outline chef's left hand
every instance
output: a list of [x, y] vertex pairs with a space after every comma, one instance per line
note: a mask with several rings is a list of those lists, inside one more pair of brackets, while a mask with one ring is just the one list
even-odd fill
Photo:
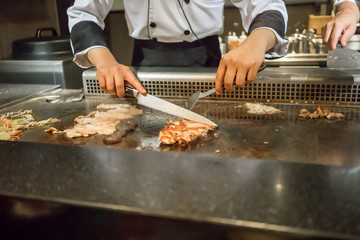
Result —
[[233, 92], [234, 78], [237, 86], [244, 86], [245, 82], [250, 82], [254, 80], [261, 65], [265, 58], [265, 52], [273, 47], [276, 42], [276, 36], [271, 30], [265, 29], [259, 29], [252, 32], [239, 47], [230, 51], [223, 56], [218, 67], [216, 75], [216, 93], [221, 94], [223, 90], [223, 86], [225, 86], [227, 92]]

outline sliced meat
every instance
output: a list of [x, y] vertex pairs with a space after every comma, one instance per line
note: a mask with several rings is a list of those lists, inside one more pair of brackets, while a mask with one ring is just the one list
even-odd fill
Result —
[[169, 120], [167, 122], [168, 125], [159, 133], [159, 140], [164, 144], [168, 145], [178, 143], [183, 146], [185, 146], [192, 142], [196, 141], [200, 137], [206, 136], [209, 131], [213, 131], [214, 127], [208, 124], [200, 123], [188, 120], [179, 119], [175, 121]]
[[[94, 134], [111, 135], [118, 131], [117, 135], [121, 136], [121, 137], [125, 136], [127, 132], [136, 128], [137, 124], [136, 120], [132, 119], [133, 115], [142, 114], [142, 110], [138, 109], [134, 106], [126, 104], [101, 104], [96, 107], [102, 111], [94, 111], [85, 116], [79, 116], [74, 119], [75, 123], [76, 123], [73, 128], [64, 130], [64, 132], [68, 138], [83, 137], [87, 137]], [[127, 127], [116, 127], [122, 122], [125, 123]], [[123, 128], [125, 130], [119, 130]]]

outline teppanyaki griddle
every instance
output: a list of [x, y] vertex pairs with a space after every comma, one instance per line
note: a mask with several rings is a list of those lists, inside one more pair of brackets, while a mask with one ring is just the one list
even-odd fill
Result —
[[[84, 115], [96, 110], [96, 106], [102, 103], [112, 104], [136, 104], [133, 98], [120, 99], [115, 97], [88, 97], [78, 102], [64, 102], [50, 103], [47, 99], [47, 95], [42, 95], [3, 110], [0, 113], [29, 109], [33, 109], [35, 120], [41, 120], [53, 117], [58, 118], [62, 121], [48, 126], [26, 130], [19, 141], [23, 141], [69, 145], [84, 145], [108, 148], [127, 149], [133, 149], [137, 151], [158, 151], [185, 152], [191, 154], [197, 154], [214, 155], [224, 157], [268, 159], [334, 165], [351, 165], [360, 161], [360, 150], [357, 144], [360, 140], [360, 106], [327, 105], [323, 104], [271, 103], [263, 103], [281, 109], [281, 114], [269, 115], [254, 115], [248, 114], [243, 101], [223, 101], [205, 100], [200, 101], [193, 110], [218, 123], [219, 127], [215, 132], [186, 147], [182, 147], [178, 145], [162, 145], [158, 140], [159, 131], [165, 126], [167, 119], [174, 119], [173, 116], [168, 115], [139, 106], [145, 114], [135, 117], [140, 124], [135, 131], [128, 134], [121, 143], [110, 145], [103, 144], [103, 135], [95, 135], [85, 138], [68, 139], [61, 135], [53, 135], [44, 133], [45, 129], [52, 126], [62, 130], [72, 127], [77, 116]], [[318, 119], [303, 119], [298, 116], [299, 110], [305, 108], [312, 112], [319, 106], [328, 107], [332, 111], [345, 114], [345, 119], [336, 120]], [[182, 106], [186, 100], [178, 99], [169, 99], [174, 103]], [[64, 94], [70, 90], [62, 90], [59, 95]]]

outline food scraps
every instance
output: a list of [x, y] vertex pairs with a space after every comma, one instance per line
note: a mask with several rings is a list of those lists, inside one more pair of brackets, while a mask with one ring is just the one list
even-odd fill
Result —
[[32, 110], [20, 110], [16, 112], [10, 112], [1, 116], [0, 121], [0, 140], [7, 140], [14, 141], [20, 139], [21, 133], [25, 130], [36, 127], [40, 127], [48, 124], [60, 121], [60, 120], [55, 118], [51, 118], [44, 120], [39, 121], [35, 121]]
[[326, 107], [322, 109], [320, 108], [322, 107], [318, 107], [317, 110], [312, 113], [310, 112], [306, 109], [301, 109], [299, 113], [299, 116], [303, 118], [309, 118], [316, 119], [320, 118], [335, 119], [340, 119], [344, 118], [344, 114], [332, 112]]
[[276, 108], [271, 106], [267, 106], [259, 103], [245, 103], [245, 105], [247, 108], [247, 112], [250, 114], [265, 115], [276, 114], [281, 112], [282, 111]]

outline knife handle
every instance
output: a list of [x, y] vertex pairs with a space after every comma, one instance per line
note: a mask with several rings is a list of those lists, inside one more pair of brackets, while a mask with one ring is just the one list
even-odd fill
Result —
[[342, 45], [340, 41], [339, 39], [336, 45], [336, 49], [340, 49], [344, 47]]
[[138, 90], [135, 89], [130, 87], [125, 87], [125, 94], [133, 96], [135, 96], [135, 97], [139, 94]]

